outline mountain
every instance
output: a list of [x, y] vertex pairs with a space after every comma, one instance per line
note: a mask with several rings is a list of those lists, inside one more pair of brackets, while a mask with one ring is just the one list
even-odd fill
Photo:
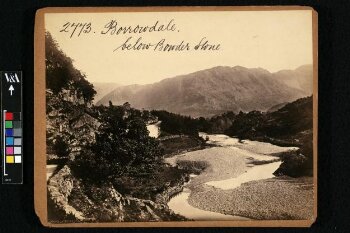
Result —
[[98, 82], [94, 82], [93, 84], [94, 88], [97, 93], [94, 97], [94, 98], [93, 102], [96, 103], [103, 97], [107, 94], [112, 91], [120, 85], [116, 83], [108, 83]]
[[279, 80], [271, 73], [261, 68], [254, 68], [250, 69], [239, 66], [232, 67], [222, 66], [218, 66], [213, 68], [199, 71], [189, 74], [166, 79], [153, 84], [143, 85], [134, 85], [119, 87], [114, 90], [102, 98], [97, 104], [107, 105], [109, 101], [117, 105], [129, 102], [133, 107], [138, 108], [162, 110], [196, 117], [201, 116], [208, 117], [230, 111], [237, 112], [241, 111], [245, 112], [253, 110], [265, 111], [275, 105], [285, 102], [290, 102], [299, 98], [306, 96], [305, 92], [299, 89], [290, 86]]
[[294, 70], [282, 70], [273, 74], [273, 77], [277, 80], [281, 81], [285, 84], [293, 88], [295, 88], [304, 91], [306, 95], [311, 95], [313, 91], [313, 66], [311, 65], [303, 65]]

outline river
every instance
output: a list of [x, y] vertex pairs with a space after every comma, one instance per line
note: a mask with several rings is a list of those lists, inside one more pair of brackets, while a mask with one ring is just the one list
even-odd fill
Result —
[[[271, 178], [274, 177], [273, 172], [280, 166], [281, 162], [277, 157], [270, 155], [275, 153], [298, 149], [295, 147], [280, 147], [268, 143], [246, 140], [240, 141], [236, 138], [232, 138], [226, 135], [220, 134], [213, 135], [200, 133], [200, 136], [204, 138], [209, 137], [208, 143], [213, 144], [220, 147], [209, 148], [202, 150], [192, 152], [188, 152], [168, 159], [165, 161], [171, 164], [175, 164], [177, 160], [205, 161], [210, 164], [210, 169], [207, 169], [198, 176], [192, 176], [189, 182], [184, 185], [183, 191], [171, 199], [168, 203], [169, 208], [178, 214], [194, 220], [250, 220], [247, 218], [239, 216], [227, 215], [210, 211], [203, 210], [195, 207], [189, 204], [189, 199], [192, 191], [200, 186], [202, 188], [213, 188], [225, 190], [238, 188], [242, 184], [252, 181]], [[253, 165], [251, 161], [263, 161], [270, 162], [262, 165]]]
[[[191, 192], [190, 189], [185, 187], [182, 192], [173, 197], [168, 203], [169, 208], [173, 210], [174, 212], [182, 215], [189, 219], [206, 221], [204, 220], [250, 220], [247, 218], [239, 216], [227, 215], [210, 211], [203, 210], [192, 206], [188, 203], [188, 199]], [[191, 177], [192, 179], [197, 176], [192, 174]]]

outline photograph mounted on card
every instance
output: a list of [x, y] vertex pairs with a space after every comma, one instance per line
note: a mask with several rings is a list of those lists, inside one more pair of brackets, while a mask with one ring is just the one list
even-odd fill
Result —
[[35, 210], [43, 225], [53, 227], [225, 227], [231, 226], [308, 227], [316, 220], [317, 211], [317, 13], [310, 7], [290, 6], [280, 7], [207, 7], [47, 8], [39, 10], [36, 15], [35, 31]]

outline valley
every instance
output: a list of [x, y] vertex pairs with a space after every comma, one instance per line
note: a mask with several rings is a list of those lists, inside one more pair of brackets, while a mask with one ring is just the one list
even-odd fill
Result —
[[[54, 223], [89, 222], [107, 222], [220, 220], [246, 220], [313, 219], [313, 213], [313, 97], [296, 82], [276, 80], [276, 75], [260, 68], [249, 69], [244, 67], [215, 67], [189, 74], [163, 80], [155, 84], [122, 86], [91, 84], [82, 73], [73, 66], [72, 60], [63, 53], [47, 33], [46, 44], [46, 79], [46, 131], [48, 220]], [[295, 71], [285, 71], [284, 77]], [[308, 69], [298, 69], [298, 74]]]

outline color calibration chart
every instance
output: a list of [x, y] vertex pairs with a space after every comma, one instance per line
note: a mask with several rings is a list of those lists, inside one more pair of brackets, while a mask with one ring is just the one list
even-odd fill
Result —
[[1, 72], [1, 109], [2, 113], [1, 120], [1, 129], [2, 133], [1, 137], [2, 177], [2, 184], [19, 184], [23, 183], [23, 135], [22, 128], [23, 130], [22, 107], [22, 72], [5, 72]]

